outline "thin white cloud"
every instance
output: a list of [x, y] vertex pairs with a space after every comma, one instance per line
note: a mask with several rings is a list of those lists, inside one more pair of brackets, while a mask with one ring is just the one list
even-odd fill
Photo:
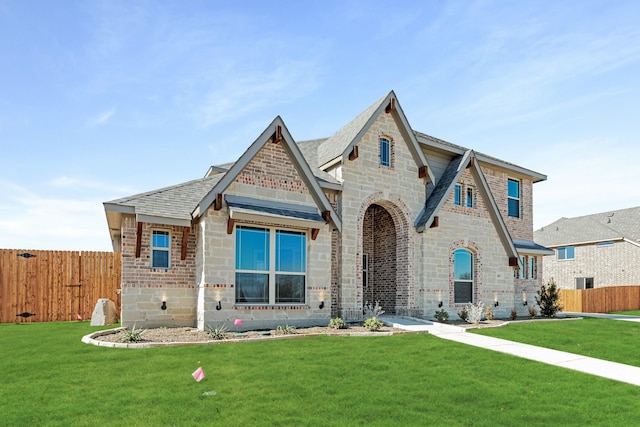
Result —
[[116, 108], [115, 107], [105, 111], [101, 112], [88, 120], [87, 124], [91, 127], [102, 125], [106, 123], [114, 116], [116, 112]]

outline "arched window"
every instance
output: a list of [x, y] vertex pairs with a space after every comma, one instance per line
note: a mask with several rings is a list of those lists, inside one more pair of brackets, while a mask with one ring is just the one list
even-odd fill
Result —
[[454, 303], [458, 304], [473, 303], [473, 255], [468, 249], [456, 249], [454, 252]]

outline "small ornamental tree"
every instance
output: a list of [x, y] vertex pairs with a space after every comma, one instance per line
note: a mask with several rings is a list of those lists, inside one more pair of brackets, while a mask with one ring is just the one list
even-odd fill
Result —
[[555, 282], [552, 278], [546, 285], [542, 285], [535, 298], [536, 302], [540, 308], [540, 315], [544, 317], [555, 317], [556, 313], [564, 308], [559, 303], [559, 299], [560, 295]]

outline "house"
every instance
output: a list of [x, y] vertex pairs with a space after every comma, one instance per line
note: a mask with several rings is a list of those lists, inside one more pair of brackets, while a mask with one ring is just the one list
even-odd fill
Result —
[[232, 330], [273, 327], [279, 325], [326, 325], [331, 317], [339, 316], [348, 321], [361, 319], [364, 305], [378, 302], [386, 313], [433, 319], [435, 310], [447, 310], [452, 316], [470, 302], [485, 302], [499, 316], [508, 316], [513, 308], [525, 315], [524, 303], [540, 287], [541, 257], [550, 251], [533, 242], [532, 186], [547, 176], [412, 130], [394, 91], [384, 96], [328, 138], [296, 142], [281, 118], [277, 116], [233, 164], [212, 166], [200, 179], [103, 203], [115, 252], [122, 251], [122, 322], [125, 327], [196, 326], [201, 329], [214, 325], [225, 325]]
[[543, 279], [545, 283], [553, 279], [560, 289], [583, 289], [615, 286], [640, 285], [640, 207], [636, 207], [571, 218], [562, 218], [534, 232], [535, 242], [553, 249], [555, 256], [545, 257], [543, 261], [544, 272]]

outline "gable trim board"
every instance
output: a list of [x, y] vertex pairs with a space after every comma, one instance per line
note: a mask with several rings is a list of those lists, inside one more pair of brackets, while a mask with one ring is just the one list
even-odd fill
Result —
[[[323, 211], [334, 212], [330, 217], [335, 228], [340, 231], [342, 227], [341, 222], [317, 181], [310, 168], [281, 118], [277, 116], [271, 123], [231, 167], [220, 180], [198, 204], [192, 212], [192, 217], [197, 220], [210, 206], [214, 205], [219, 194], [222, 194], [260, 150], [266, 144], [276, 141], [283, 146], [319, 208]], [[216, 206], [217, 210], [222, 206]]]

